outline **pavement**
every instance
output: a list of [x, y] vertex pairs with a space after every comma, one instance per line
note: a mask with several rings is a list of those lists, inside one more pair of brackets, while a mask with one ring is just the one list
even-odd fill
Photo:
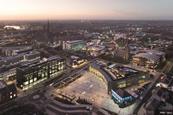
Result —
[[80, 78], [71, 83], [67, 86], [59, 90], [56, 91], [60, 92], [59, 91], [64, 93], [64, 94], [73, 96], [74, 94], [77, 97], [84, 98], [88, 97], [87, 100], [92, 101], [97, 101], [97, 103], [100, 103], [102, 99], [102, 97], [108, 97], [107, 92], [107, 87], [102, 81], [97, 79], [97, 78], [94, 74], [86, 72], [84, 72], [84, 75]]
[[83, 76], [79, 78], [73, 82], [71, 83], [67, 86], [61, 89], [57, 89], [56, 92], [57, 94], [60, 93], [70, 96], [74, 96], [79, 97], [83, 99], [85, 99], [89, 101], [94, 105], [99, 107], [104, 108], [112, 112], [118, 113], [120, 115], [132, 115], [134, 108], [134, 104], [129, 106], [125, 108], [119, 108], [119, 106], [112, 100], [110, 96], [107, 92], [107, 87], [105, 83], [99, 78], [95, 75], [91, 73], [86, 71], [83, 75]]

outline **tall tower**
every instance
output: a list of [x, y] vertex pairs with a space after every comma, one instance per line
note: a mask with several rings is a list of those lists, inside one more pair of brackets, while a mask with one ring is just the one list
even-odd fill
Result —
[[53, 44], [54, 40], [53, 42], [53, 37], [50, 30], [50, 21], [48, 20], [47, 24], [46, 33], [47, 37], [46, 35], [47, 39], [47, 41]]
[[49, 34], [50, 30], [50, 23], [48, 19], [47, 26], [47, 34]]
[[130, 56], [129, 41], [130, 40], [126, 40], [125, 49], [124, 59], [127, 61], [129, 60]]

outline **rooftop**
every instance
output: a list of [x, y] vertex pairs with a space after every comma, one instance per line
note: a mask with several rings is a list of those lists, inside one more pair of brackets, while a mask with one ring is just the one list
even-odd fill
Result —
[[6, 88], [6, 83], [4, 81], [0, 80], [0, 89], [4, 88], [5, 86]]
[[128, 92], [122, 89], [113, 89], [113, 91], [117, 93], [119, 96], [123, 98], [131, 96]]
[[156, 62], [159, 60], [159, 56], [156, 55], [152, 53], [138, 53], [140, 54], [136, 54], [134, 57], [140, 58], [144, 58], [151, 61]]
[[2, 47], [0, 48], [4, 49], [17, 50], [21, 50], [32, 49], [32, 46], [14, 46], [8, 47], [10, 46], [6, 47]]
[[139, 74], [140, 72], [134, 69], [127, 67], [125, 67], [121, 65], [115, 64], [113, 64], [109, 66], [104, 68], [111, 76], [113, 80], [123, 79], [124, 78], [133, 76]]
[[67, 41], [67, 43], [73, 44], [72, 43], [85, 42], [83, 40], [75, 40], [71, 41]]
[[147, 50], [141, 53], [137, 53], [139, 54], [134, 55], [134, 57], [143, 58], [150, 60], [154, 62], [157, 62], [160, 58], [160, 56], [165, 55], [165, 53], [160, 51], [152, 50]]
[[4, 57], [0, 57], [0, 60], [5, 61], [11, 60], [15, 58], [23, 57], [25, 55], [29, 55], [40, 54], [40, 52], [34, 50], [32, 51], [31, 51], [23, 53], [13, 56]]
[[94, 45], [87, 47], [90, 49], [88, 50], [95, 51], [99, 51], [105, 49], [105, 46], [99, 45]]
[[37, 61], [28, 62], [24, 63], [23, 62], [19, 68], [23, 70], [29, 68], [29, 67], [33, 67], [37, 65], [41, 64], [54, 60], [58, 60], [63, 59], [61, 57], [57, 56], [53, 56], [49, 58], [45, 58], [39, 61], [35, 60]]
[[107, 81], [111, 81], [111, 76], [108, 74], [107, 73], [103, 68], [105, 66], [97, 62], [95, 62], [93, 63], [92, 64], [93, 67], [98, 69], [103, 75]]

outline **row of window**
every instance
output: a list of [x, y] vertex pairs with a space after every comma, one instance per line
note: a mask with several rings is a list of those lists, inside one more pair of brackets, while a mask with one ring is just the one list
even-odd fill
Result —
[[64, 62], [57, 62], [55, 63], [49, 63], [52, 65], [48, 66], [50, 65], [38, 66], [40, 67], [38, 71], [38, 69], [33, 71], [34, 72], [29, 73], [25, 75], [24, 76], [25, 80], [23, 84], [24, 86], [25, 84], [25, 86], [33, 83], [39, 80], [46, 79], [44, 78], [48, 79], [46, 78], [51, 77], [51, 75], [56, 73], [60, 71], [58, 70], [63, 70], [64, 68]]

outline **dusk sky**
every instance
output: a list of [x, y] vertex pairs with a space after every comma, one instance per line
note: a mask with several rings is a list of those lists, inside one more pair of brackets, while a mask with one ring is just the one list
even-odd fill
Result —
[[173, 20], [173, 0], [0, 0], [0, 20], [19, 20], [46, 19], [61, 19], [59, 20], [66, 19], [109, 19], [122, 20], [120, 19], [126, 20], [130, 19], [131, 20], [136, 20], [140, 19], [143, 20]]

